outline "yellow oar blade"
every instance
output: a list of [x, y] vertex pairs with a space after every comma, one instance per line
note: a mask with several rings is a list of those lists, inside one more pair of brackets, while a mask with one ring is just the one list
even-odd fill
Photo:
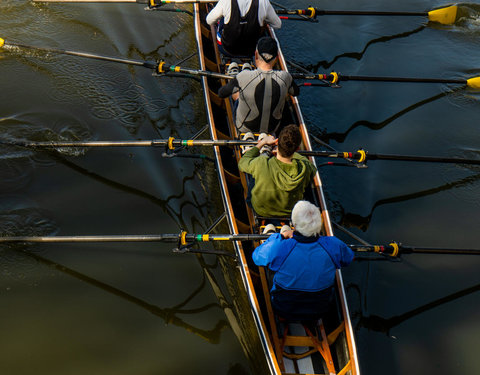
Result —
[[0, 48], [3, 47], [3, 46], [5, 42], [5, 40], [1, 38], [0, 39]]
[[475, 78], [468, 79], [467, 82], [467, 86], [474, 89], [480, 89], [480, 77], [473, 77]]
[[451, 24], [455, 23], [457, 15], [458, 6], [457, 5], [453, 5], [445, 8], [436, 9], [429, 12], [428, 13], [428, 17], [430, 21], [448, 25]]

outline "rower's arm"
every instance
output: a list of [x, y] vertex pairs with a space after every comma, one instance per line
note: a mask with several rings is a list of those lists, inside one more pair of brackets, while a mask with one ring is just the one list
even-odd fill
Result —
[[281, 28], [282, 24], [281, 20], [270, 3], [268, 1], [268, 4], [266, 8], [266, 13], [265, 22], [269, 24], [272, 28], [277, 29]]
[[218, 93], [219, 97], [221, 98], [225, 98], [229, 96], [233, 93], [235, 88], [238, 87], [238, 82], [236, 78], [233, 78], [225, 85], [219, 88]]
[[[218, 21], [223, 17], [225, 17], [225, 16], [227, 9], [225, 9], [225, 1], [218, 1], [214, 8], [209, 12], [206, 18], [206, 20], [207, 24], [212, 25]], [[230, 14], [230, 10], [228, 8], [228, 14]]]
[[292, 96], [298, 96], [300, 91], [299, 86], [297, 86], [295, 82], [294, 82], [292, 78], [292, 82], [290, 87], [289, 92]]

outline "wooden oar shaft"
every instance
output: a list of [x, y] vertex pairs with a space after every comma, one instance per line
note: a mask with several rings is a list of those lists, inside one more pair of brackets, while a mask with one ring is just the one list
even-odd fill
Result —
[[[32, 0], [35, 2], [44, 2], [67, 3], [133, 3], [146, 4], [150, 4], [150, 0]], [[214, 3], [218, 0], [185, 0], [167, 1], [163, 1], [155, 0], [153, 5], [173, 3], [207, 3], [205, 2]]]
[[181, 146], [187, 147], [200, 146], [228, 146], [251, 145], [255, 145], [258, 141], [244, 140], [184, 140], [170, 138], [172, 139], [163, 139], [139, 141], [75, 141], [53, 142], [49, 141], [41, 142], [0, 141], [1, 144], [33, 148], [63, 148], [94, 147], [145, 147], [174, 146], [176, 147]]
[[148, 4], [148, 0], [32, 0], [35, 2], [47, 2], [66, 3], [133, 3]]
[[270, 235], [256, 234], [239, 234], [235, 235], [231, 234], [190, 234], [183, 232], [178, 234], [140, 235], [109, 235], [87, 236], [8, 236], [0, 237], [0, 243], [76, 243], [120, 242], [176, 242], [182, 239], [187, 242], [230, 241], [259, 240], [267, 239]]
[[43, 47], [39, 47], [17, 43], [5, 41], [4, 45], [9, 46], [13, 46], [33, 50], [37, 51], [68, 55], [87, 58], [119, 63], [146, 67], [150, 68], [155, 69], [158, 64], [155, 62], [143, 61], [113, 57], [101, 55], [90, 53], [53, 48]]
[[77, 51], [73, 51], [62, 49], [43, 47], [39, 47], [23, 44], [5, 41], [1, 38], [0, 40], [3, 41], [2, 45], [16, 47], [50, 53], [61, 54], [73, 56], [93, 59], [130, 65], [141, 66], [156, 70], [159, 74], [171, 72], [202, 76], [226, 79], [233, 79], [234, 77], [224, 74], [214, 72], [185, 68], [173, 65], [168, 65], [164, 62], [148, 61], [144, 61], [120, 58], [96, 54]]
[[102, 242], [147, 242], [170, 241], [174, 242], [178, 241], [179, 235], [177, 234], [165, 234], [161, 235], [120, 235], [86, 236], [12, 236], [0, 237], [0, 243], [22, 242], [45, 243], [79, 243]]

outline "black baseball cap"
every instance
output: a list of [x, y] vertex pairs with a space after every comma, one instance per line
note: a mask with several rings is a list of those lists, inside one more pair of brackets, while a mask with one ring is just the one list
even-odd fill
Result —
[[266, 36], [268, 37], [264, 37], [260, 38], [257, 44], [257, 51], [264, 61], [268, 63], [276, 58], [278, 54], [278, 46], [276, 42], [273, 38]]

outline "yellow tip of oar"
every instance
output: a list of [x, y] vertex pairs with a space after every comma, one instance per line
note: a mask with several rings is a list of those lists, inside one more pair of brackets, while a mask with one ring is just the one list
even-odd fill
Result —
[[5, 40], [1, 38], [0, 39], [0, 48], [4, 46], [5, 42]]
[[480, 89], [480, 77], [476, 77], [467, 80], [467, 86], [474, 89]]
[[429, 12], [428, 13], [428, 17], [430, 21], [437, 22], [442, 24], [446, 24], [446, 25], [455, 23], [457, 15], [458, 6], [457, 5], [453, 5], [445, 8], [436, 9]]

